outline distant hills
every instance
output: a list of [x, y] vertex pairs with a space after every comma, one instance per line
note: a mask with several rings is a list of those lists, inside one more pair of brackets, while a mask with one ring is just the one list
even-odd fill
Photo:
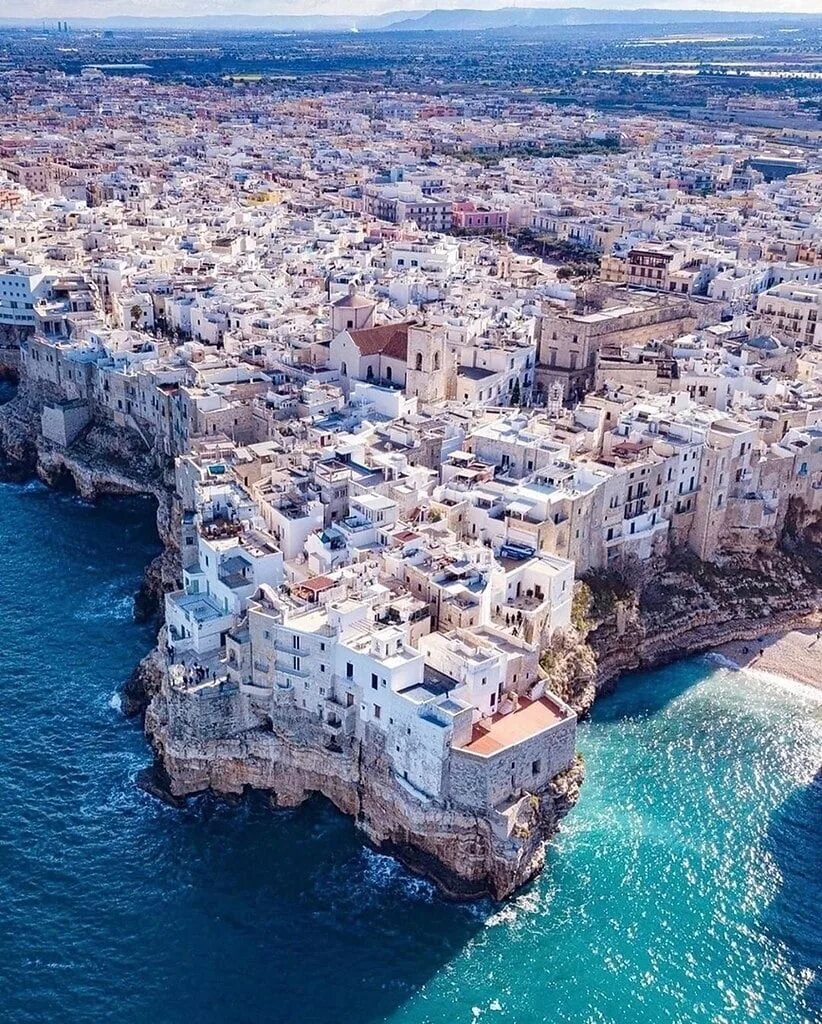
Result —
[[[450, 31], [480, 31], [618, 24], [654, 25], [723, 24], [747, 25], [754, 21], [822, 20], [822, 16], [810, 14], [732, 12], [696, 10], [515, 7], [505, 7], [497, 9], [436, 9], [425, 11], [396, 11], [375, 16], [329, 15], [206, 15], [186, 17], [155, 17], [121, 16], [94, 18], [68, 18], [71, 28], [86, 30], [140, 30], [167, 29], [230, 32], [235, 31], [310, 32], [383, 31], [389, 32]], [[0, 17], [0, 27], [51, 27], [57, 19]]]
[[[784, 20], [793, 17], [784, 13], [763, 15], [746, 12], [735, 12], [691, 10], [565, 8], [506, 7], [492, 10], [467, 9], [436, 9], [422, 15], [391, 22], [383, 27], [390, 31], [474, 31], [604, 24], [620, 24], [674, 25], [728, 23], [742, 24], [755, 20]], [[804, 19], [808, 15], [797, 15]]]

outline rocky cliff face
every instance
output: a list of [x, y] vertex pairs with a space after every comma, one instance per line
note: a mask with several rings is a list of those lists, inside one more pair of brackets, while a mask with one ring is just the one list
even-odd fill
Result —
[[37, 445], [39, 413], [39, 407], [33, 395], [21, 388], [11, 400], [0, 407], [0, 479], [13, 480], [25, 479], [36, 471], [37, 463]]
[[108, 423], [94, 422], [66, 449], [42, 438], [39, 427], [43, 402], [51, 397], [45, 389], [28, 387], [24, 384], [13, 399], [0, 407], [0, 479], [21, 480], [35, 475], [49, 486], [72, 489], [89, 502], [111, 495], [144, 495], [153, 497], [157, 503], [157, 526], [164, 550], [149, 566], [135, 601], [135, 611], [143, 620], [159, 614], [163, 592], [178, 586], [182, 575], [179, 563], [180, 512], [167, 478], [170, 469], [158, 465], [155, 458], [133, 434]]
[[623, 672], [659, 666], [737, 640], [755, 640], [765, 634], [802, 625], [818, 613], [822, 603], [822, 575], [819, 570], [819, 553], [811, 549], [742, 555], [725, 558], [721, 563], [704, 563], [684, 553], [673, 557], [666, 562], [647, 567], [642, 579], [632, 588], [617, 580], [602, 577], [586, 581], [591, 589], [591, 629], [586, 639], [596, 659], [596, 687], [599, 692], [612, 685]]
[[489, 895], [500, 900], [520, 888], [543, 868], [546, 843], [577, 799], [584, 774], [581, 758], [537, 796], [526, 796], [512, 807], [506, 820], [495, 814], [486, 816], [412, 797], [393, 776], [377, 733], [367, 733], [364, 739], [330, 749], [310, 716], [295, 711], [293, 722], [283, 721], [273, 730], [251, 729], [232, 739], [205, 741], [175, 739], [169, 726], [168, 685], [164, 682], [151, 701], [146, 716], [146, 731], [157, 754], [158, 770], [147, 786], [154, 792], [161, 788], [172, 801], [208, 790], [223, 795], [240, 795], [249, 788], [268, 792], [277, 807], [293, 807], [319, 793], [352, 818], [374, 846], [397, 857], [412, 870], [434, 880], [445, 894], [462, 899]]

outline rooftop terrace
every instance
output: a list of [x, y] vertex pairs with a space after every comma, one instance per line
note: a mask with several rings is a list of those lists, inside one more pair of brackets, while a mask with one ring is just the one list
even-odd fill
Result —
[[461, 747], [464, 751], [484, 756], [490, 756], [530, 738], [560, 723], [567, 717], [560, 705], [546, 697], [542, 697], [533, 702], [521, 697], [519, 709], [505, 715], [499, 714], [474, 725], [470, 741]]

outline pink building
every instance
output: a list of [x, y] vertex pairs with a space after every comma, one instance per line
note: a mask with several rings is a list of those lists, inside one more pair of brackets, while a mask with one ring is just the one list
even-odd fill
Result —
[[453, 203], [453, 224], [455, 228], [471, 232], [496, 232], [507, 233], [508, 227], [508, 210], [495, 210], [483, 205], [478, 205], [469, 201]]

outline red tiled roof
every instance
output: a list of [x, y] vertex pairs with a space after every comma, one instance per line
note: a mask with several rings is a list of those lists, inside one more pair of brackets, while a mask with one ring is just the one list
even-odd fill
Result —
[[303, 581], [298, 586], [310, 591], [317, 592], [326, 589], [335, 585], [333, 580], [324, 576], [318, 576]]
[[351, 337], [363, 357], [378, 354], [404, 361], [407, 357], [408, 330], [409, 326], [408, 322], [386, 324], [375, 327], [349, 331]]
[[418, 538], [419, 534], [412, 531], [404, 530], [394, 535], [394, 540], [403, 543]]
[[498, 753], [506, 748], [537, 735], [551, 726], [555, 725], [563, 720], [563, 714], [546, 696], [533, 701], [521, 697], [519, 709], [506, 715], [495, 714], [492, 718], [489, 727], [485, 728], [478, 723], [474, 724], [471, 738], [461, 749], [486, 756]]

